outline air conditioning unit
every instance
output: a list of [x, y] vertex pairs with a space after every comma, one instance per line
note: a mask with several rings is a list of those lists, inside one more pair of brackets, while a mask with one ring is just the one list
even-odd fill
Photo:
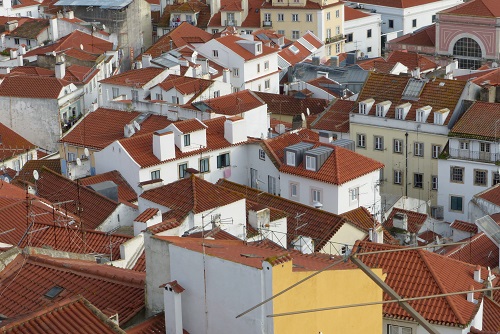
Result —
[[444, 210], [443, 206], [431, 206], [431, 217], [437, 219], [441, 220], [445, 217], [443, 217]]

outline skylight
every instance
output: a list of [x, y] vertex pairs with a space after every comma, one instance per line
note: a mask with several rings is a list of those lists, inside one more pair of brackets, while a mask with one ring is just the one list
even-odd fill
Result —
[[498, 245], [500, 245], [500, 226], [489, 216], [485, 216], [476, 220], [476, 224], [479, 228], [482, 231], [493, 241]]
[[293, 45], [289, 47], [290, 51], [291, 51], [295, 54], [296, 54], [300, 51], [299, 50], [296, 46]]
[[51, 288], [44, 296], [48, 298], [53, 299], [59, 295], [64, 289], [64, 288], [59, 286], [55, 286]]
[[414, 100], [418, 100], [419, 97], [426, 83], [426, 81], [413, 78], [410, 78], [403, 92], [403, 99]]

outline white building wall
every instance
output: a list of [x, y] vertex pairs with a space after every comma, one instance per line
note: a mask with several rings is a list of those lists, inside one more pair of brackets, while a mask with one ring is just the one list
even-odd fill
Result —
[[[353, 41], [344, 44], [344, 48], [345, 52], [349, 52], [359, 50], [365, 54], [363, 55], [370, 58], [375, 57], [379, 57], [381, 54], [381, 40], [380, 40], [382, 20], [380, 14], [373, 14], [368, 17], [364, 17], [357, 19], [346, 21], [344, 23], [344, 35], [353, 34]], [[372, 33], [372, 38], [367, 38], [367, 31], [371, 29]], [[370, 47], [371, 51], [368, 51]]]
[[[377, 170], [372, 172], [338, 186], [338, 202], [339, 214], [347, 212], [362, 206], [366, 208], [380, 220], [381, 197], [380, 196], [380, 171]], [[351, 199], [350, 190], [357, 188], [359, 195], [357, 199]]]
[[269, 182], [269, 177], [273, 177], [276, 181], [276, 194], [286, 198], [282, 193], [280, 183], [280, 174], [278, 170], [270, 159], [268, 155], [263, 152], [265, 155], [264, 159], [261, 159], [261, 155], [260, 151], [263, 149], [257, 144], [248, 144], [247, 146], [248, 166], [246, 172], [246, 177], [242, 184], [249, 186], [251, 186], [250, 173], [250, 169], [253, 169], [257, 171], [257, 175], [259, 182], [257, 182], [258, 189], [268, 192], [270, 191]]
[[96, 228], [96, 230], [106, 232], [110, 231], [117, 228], [121, 226], [133, 226], [133, 221], [137, 216], [138, 213], [136, 209], [130, 206], [124, 204], [120, 204], [104, 222]]
[[228, 203], [223, 206], [193, 215], [193, 227], [205, 227], [205, 230], [211, 230], [213, 227], [210, 220], [220, 214], [220, 223], [216, 223], [223, 230], [243, 240], [246, 239], [246, 199], [242, 199], [232, 203]]

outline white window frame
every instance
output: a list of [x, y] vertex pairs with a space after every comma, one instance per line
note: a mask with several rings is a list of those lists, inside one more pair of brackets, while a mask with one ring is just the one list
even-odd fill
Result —
[[366, 135], [364, 134], [357, 134], [356, 147], [362, 148], [366, 148]]
[[292, 14], [292, 22], [299, 22], [299, 14]]
[[298, 200], [300, 196], [299, 195], [299, 183], [292, 182], [291, 181], [289, 185], [290, 193], [290, 198], [296, 199]]
[[401, 170], [394, 170], [393, 177], [393, 183], [399, 185], [401, 185], [403, 181], [403, 175]]
[[414, 156], [421, 157], [425, 156], [424, 155], [424, 143], [422, 142], [414, 142]]
[[438, 159], [441, 152], [441, 146], [439, 145], [432, 145], [432, 158], [434, 159]]
[[307, 170], [316, 171], [316, 157], [308, 155], [306, 155], [306, 168]]
[[432, 175], [431, 178], [431, 190], [438, 190], [438, 176], [436, 175]]
[[376, 150], [383, 151], [384, 149], [384, 141], [382, 136], [374, 136], [374, 149]]
[[403, 140], [399, 139], [394, 139], [393, 142], [393, 152], [398, 154], [402, 154], [403, 152]]
[[311, 188], [311, 204], [313, 204], [316, 202], [322, 203], [322, 190], [318, 188]]
[[296, 164], [296, 156], [295, 152], [286, 151], [286, 164], [290, 166], [295, 166]]

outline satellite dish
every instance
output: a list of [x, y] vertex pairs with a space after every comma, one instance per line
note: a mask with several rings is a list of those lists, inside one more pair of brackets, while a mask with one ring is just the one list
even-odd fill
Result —
[[80, 49], [83, 50], [84, 49], [83, 44], [80, 44]]
[[301, 113], [301, 120], [304, 121], [306, 120], [306, 118], [304, 114], [305, 113]]
[[33, 177], [35, 180], [39, 180], [39, 174], [37, 170], [33, 170]]
[[308, 108], [306, 108], [307, 115], [310, 116], [310, 109]]
[[89, 152], [88, 148], [84, 148], [84, 155], [87, 157], [89, 157]]
[[77, 158], [76, 161], [77, 165], [80, 166], [82, 165], [81, 159], [79, 158]]
[[138, 130], [136, 131], [140, 131], [141, 128], [139, 123], [136, 121], [134, 121], [133, 123], [134, 127]]

